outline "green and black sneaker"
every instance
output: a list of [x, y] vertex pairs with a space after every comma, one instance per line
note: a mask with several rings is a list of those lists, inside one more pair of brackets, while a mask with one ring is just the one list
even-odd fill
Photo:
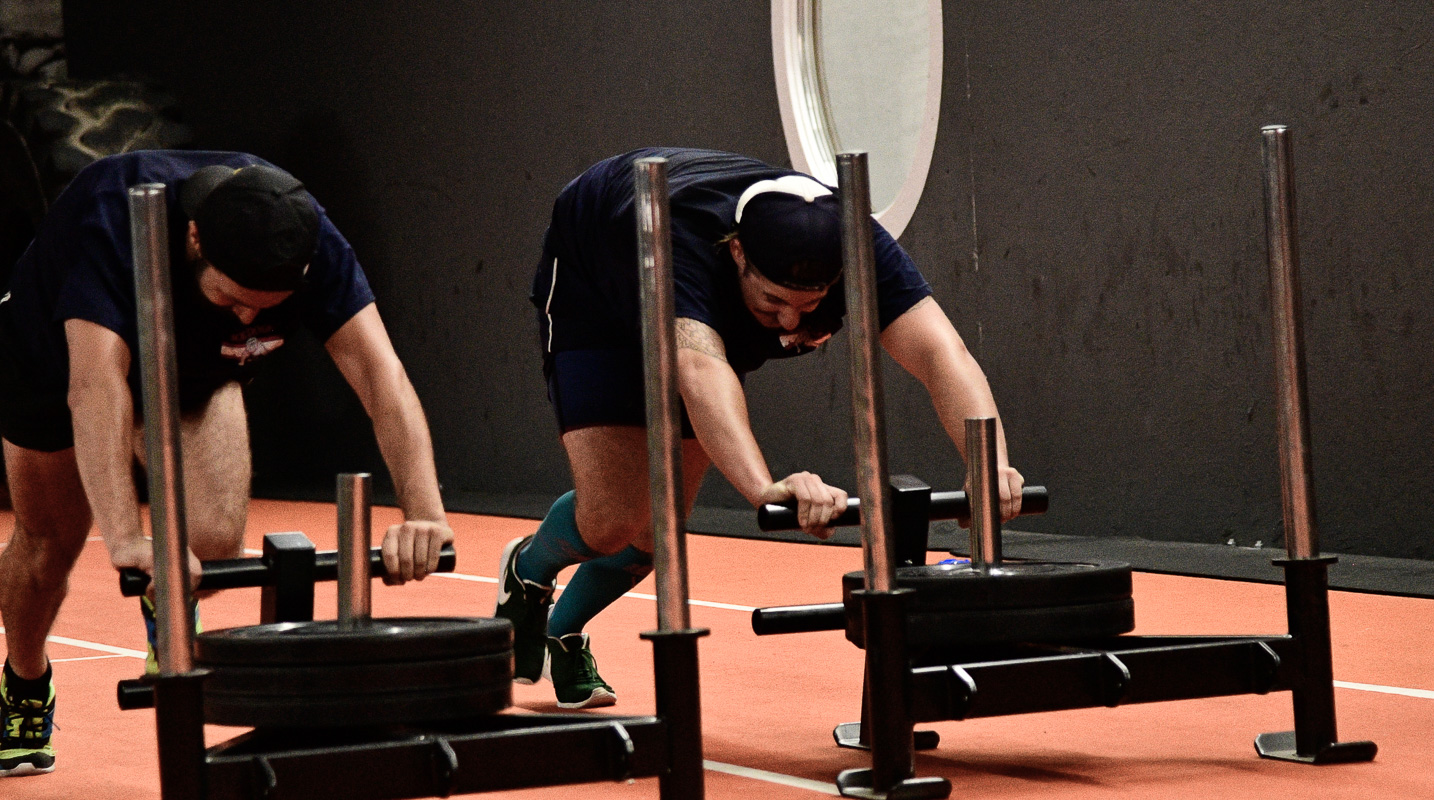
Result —
[[55, 692], [52, 680], [49, 684], [44, 698], [12, 696], [7, 678], [0, 673], [0, 721], [4, 723], [0, 731], [0, 777], [48, 773], [54, 770], [55, 758], [51, 741], [55, 704]]
[[514, 634], [514, 683], [533, 685], [543, 676], [546, 656], [547, 622], [552, 603], [553, 588], [518, 578], [516, 570], [517, 554], [533, 536], [516, 538], [509, 542], [502, 553], [498, 581], [498, 599], [494, 616], [511, 622]]
[[[152, 600], [147, 596], [141, 596], [141, 612], [146, 626], [147, 648], [145, 667], [145, 675], [157, 675], [159, 671], [157, 660], [157, 620], [155, 608]], [[199, 615], [198, 601], [194, 600], [191, 605], [195, 626], [195, 634], [203, 633], [202, 624]]]
[[595, 661], [589, 646], [589, 637], [587, 633], [575, 633], [557, 637], [548, 637], [546, 643], [549, 659], [549, 676], [553, 683], [559, 708], [595, 708], [615, 705], [617, 699], [613, 688], [604, 682], [596, 669]]

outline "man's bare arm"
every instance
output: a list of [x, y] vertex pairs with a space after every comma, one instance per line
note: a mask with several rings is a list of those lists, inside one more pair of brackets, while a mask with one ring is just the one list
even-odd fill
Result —
[[714, 358], [725, 364], [727, 360], [724, 345], [718, 333], [708, 325], [689, 318], [678, 318], [675, 322], [677, 348], [692, 350]]
[[964, 420], [974, 417], [995, 417], [997, 421], [997, 455], [1003, 518], [1008, 520], [1019, 511], [1023, 478], [1009, 465], [1004, 429], [986, 376], [943, 311], [933, 298], [926, 297], [891, 323], [881, 335], [882, 344], [897, 362], [925, 385], [944, 428], [964, 458], [965, 454]]
[[152, 562], [151, 544], [144, 538], [131, 468], [132, 459], [133, 401], [127, 380], [131, 357], [128, 347], [116, 332], [87, 320], [71, 319], [64, 322], [71, 368], [68, 395], [74, 433], [76, 462], [94, 519], [116, 567], [134, 566], [148, 569]]
[[390, 527], [383, 542], [384, 562], [395, 582], [422, 577], [436, 569], [441, 547], [454, 539], [447, 523], [436, 474], [430, 431], [421, 404], [392, 346], [375, 305], [369, 304], [332, 335], [324, 345], [371, 418], [380, 451], [391, 474], [406, 523]]
[[678, 318], [676, 322], [678, 349], [678, 383], [689, 418], [699, 441], [719, 470], [752, 505], [795, 499], [799, 501], [799, 521], [808, 533], [823, 538], [830, 535], [829, 520], [846, 507], [847, 494], [843, 491], [826, 485], [816, 474], [801, 472], [773, 483], [768, 466], [751, 429], [745, 396], [741, 384], [726, 358], [725, 347], [719, 334], [708, 325], [688, 318]]

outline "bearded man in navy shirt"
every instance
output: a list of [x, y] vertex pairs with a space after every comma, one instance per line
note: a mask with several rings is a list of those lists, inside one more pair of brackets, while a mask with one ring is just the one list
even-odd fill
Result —
[[[16, 522], [0, 561], [0, 604], [8, 652], [0, 682], [0, 776], [53, 770], [51, 735], [55, 697], [45, 642], [66, 592], [67, 577], [93, 525], [99, 529], [115, 568], [152, 569], [152, 545], [143, 535], [131, 464], [146, 457], [137, 407], [139, 392], [136, 310], [127, 189], [138, 184], [161, 183], [167, 187], [175, 328], [191, 575], [200, 576], [200, 561], [240, 557], [252, 470], [241, 385], [301, 324], [320, 339], [368, 413], [406, 521], [387, 530], [381, 550], [393, 581], [423, 578], [437, 567], [440, 549], [453, 538], [441, 502], [426, 418], [376, 310], [372, 293], [351, 248], [297, 179], [260, 159], [243, 153], [151, 151], [104, 158], [81, 172], [54, 203], [32, 244], [15, 266], [0, 302], [0, 432]], [[153, 665], [152, 606], [144, 603], [151, 631], [150, 670]]]
[[[531, 683], [549, 674], [561, 708], [612, 705], [616, 694], [596, 670], [584, 624], [652, 571], [651, 540], [632, 164], [639, 157], [668, 159], [679, 387], [684, 409], [683, 498], [689, 509], [705, 469], [712, 463], [753, 506], [796, 499], [801, 527], [818, 538], [829, 537], [831, 519], [845, 508], [848, 493], [805, 471], [774, 481], [749, 424], [742, 378], [768, 360], [810, 353], [839, 329], [846, 309], [841, 277], [839, 202], [829, 188], [808, 176], [728, 152], [652, 147], [600, 161], [564, 188], [556, 200], [531, 298], [538, 310], [545, 374], [576, 488], [556, 501], [535, 535], [510, 541], [500, 564], [498, 615], [514, 622], [516, 681]], [[964, 419], [998, 415], [987, 380], [909, 257], [883, 228], [873, 223], [878, 309], [884, 349], [926, 386], [945, 430], [964, 452]], [[1004, 434], [998, 425], [998, 480], [1005, 520], [1018, 514], [1023, 478], [1008, 462]], [[554, 605], [553, 581], [561, 568], [582, 564]]]

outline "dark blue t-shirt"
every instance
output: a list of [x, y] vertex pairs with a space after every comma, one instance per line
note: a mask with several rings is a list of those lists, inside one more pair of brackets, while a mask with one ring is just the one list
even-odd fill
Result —
[[[731, 153], [679, 148], [646, 148], [600, 161], [566, 186], [556, 199], [545, 241], [545, 257], [533, 284], [531, 300], [544, 314], [548, 351], [616, 347], [641, 347], [633, 161], [645, 157], [666, 157], [671, 221], [676, 316], [693, 319], [712, 327], [723, 339], [730, 365], [741, 375], [769, 360], [808, 353], [841, 327], [846, 308], [843, 285], [839, 281], [794, 333], [763, 328], [743, 303], [736, 264], [722, 239], [736, 229], [735, 212], [739, 196], [756, 181], [800, 173]], [[873, 221], [879, 319], [883, 328], [932, 292], [911, 259], [884, 229]]]
[[[0, 297], [0, 339], [23, 382], [34, 392], [65, 392], [70, 370], [64, 324], [67, 319], [84, 319], [114, 331], [137, 354], [137, 317], [127, 189], [142, 183], [166, 184], [177, 363], [182, 407], [193, 408], [229, 380], [247, 381], [256, 362], [281, 346], [299, 323], [324, 341], [373, 300], [373, 294], [351, 248], [317, 204], [320, 229], [317, 251], [306, 274], [307, 284], [279, 305], [262, 311], [246, 326], [230, 311], [213, 306], [200, 294], [195, 270], [187, 260], [184, 246], [188, 223], [178, 201], [180, 186], [197, 169], [218, 163], [235, 168], [268, 162], [243, 153], [190, 151], [142, 151], [101, 159], [80, 172], [53, 204], [33, 242], [15, 265], [6, 293]], [[132, 391], [139, 397], [139, 359], [133, 357], [129, 377]]]

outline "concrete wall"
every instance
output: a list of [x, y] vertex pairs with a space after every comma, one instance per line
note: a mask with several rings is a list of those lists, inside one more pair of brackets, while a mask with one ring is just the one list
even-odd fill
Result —
[[[1054, 512], [1021, 529], [1200, 542], [1278, 540], [1280, 514], [1259, 170], [1259, 125], [1284, 121], [1294, 129], [1316, 487], [1326, 550], [1430, 558], [1430, 390], [1434, 388], [1434, 272], [1431, 262], [1433, 19], [1394, 2], [1256, 2], [1224, 7], [1128, 2], [1049, 3], [976, 1], [947, 4], [945, 98], [929, 186], [903, 238], [989, 374], [1003, 408], [1015, 463], [1032, 480], [1052, 487]], [[557, 494], [569, 481], [541, 382], [527, 287], [553, 194], [591, 161], [636, 146], [659, 143], [732, 149], [783, 164], [786, 158], [771, 67], [768, 3], [501, 2], [124, 4], [71, 0], [65, 8], [73, 75], [144, 72], [176, 90], [203, 146], [249, 150], [289, 168], [306, 181], [356, 247], [433, 425], [444, 486], [452, 493]], [[315, 345], [298, 351], [253, 391], [258, 484], [283, 490], [330, 485], [334, 469], [378, 466], [361, 413]], [[804, 467], [851, 485], [842, 336], [825, 352], [762, 370], [748, 382], [755, 426], [775, 472]], [[919, 387], [887, 361], [892, 466], [944, 487], [959, 484], [962, 472]], [[738, 506], [737, 495], [712, 475], [701, 502]]]

